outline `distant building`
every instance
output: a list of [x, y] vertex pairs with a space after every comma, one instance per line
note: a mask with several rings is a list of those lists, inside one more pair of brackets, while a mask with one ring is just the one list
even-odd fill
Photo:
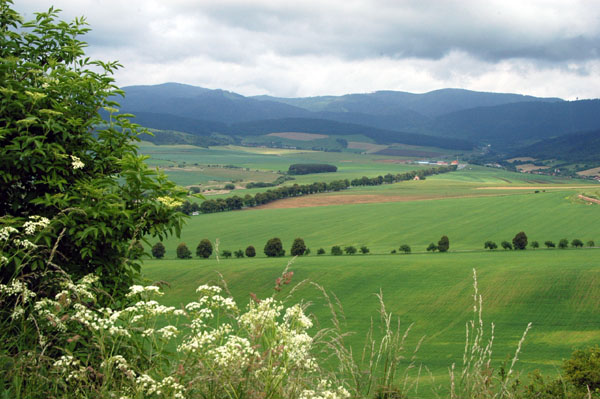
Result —
[[459, 164], [458, 160], [455, 160], [451, 162], [451, 165], [458, 165]]
[[419, 176], [417, 176], [419, 175], [415, 176], [413, 180], [417, 181], [421, 180]]

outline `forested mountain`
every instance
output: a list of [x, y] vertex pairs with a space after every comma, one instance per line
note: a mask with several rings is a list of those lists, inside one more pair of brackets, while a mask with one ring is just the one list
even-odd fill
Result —
[[444, 89], [422, 94], [390, 91], [380, 91], [375, 93], [299, 98], [281, 98], [265, 96], [248, 97], [222, 90], [213, 90], [174, 83], [152, 86], [137, 86], [125, 87], [126, 97], [120, 100], [122, 111], [137, 114], [137, 123], [151, 128], [179, 131], [196, 135], [209, 136], [216, 133], [240, 137], [278, 132], [291, 132], [326, 133], [338, 135], [362, 134], [380, 143], [399, 143], [460, 149], [465, 149], [477, 145], [491, 144], [495, 150], [506, 151], [528, 145], [541, 140], [578, 132], [600, 129], [600, 100], [564, 101], [557, 98], [542, 98], [506, 93], [487, 93], [456, 89]]
[[551, 139], [546, 139], [526, 147], [520, 148], [513, 152], [512, 156], [527, 156], [539, 159], [558, 159], [575, 163], [579, 162], [598, 161], [600, 156], [600, 129], [594, 131], [573, 133], [561, 136]]

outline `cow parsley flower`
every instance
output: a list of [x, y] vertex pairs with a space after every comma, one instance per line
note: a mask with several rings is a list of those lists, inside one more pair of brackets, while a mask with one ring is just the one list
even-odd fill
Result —
[[72, 161], [71, 165], [73, 169], [80, 169], [84, 168], [85, 164], [81, 161], [79, 157], [72, 155], [70, 155], [70, 157]]

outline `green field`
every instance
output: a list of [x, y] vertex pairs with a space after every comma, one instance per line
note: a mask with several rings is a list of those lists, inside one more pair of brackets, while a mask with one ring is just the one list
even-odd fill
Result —
[[[521, 356], [520, 369], [526, 372], [538, 368], [553, 374], [561, 360], [568, 357], [574, 348], [597, 343], [600, 339], [600, 330], [597, 319], [600, 308], [600, 271], [597, 264], [600, 250], [596, 249], [568, 250], [530, 250], [517, 252], [424, 254], [401, 255], [309, 256], [296, 259], [290, 269], [294, 271], [294, 284], [307, 279], [321, 285], [338, 296], [343, 306], [345, 317], [344, 330], [356, 332], [347, 342], [359, 351], [372, 316], [377, 321], [378, 302], [374, 294], [382, 291], [389, 311], [398, 316], [404, 328], [414, 323], [406, 348], [411, 351], [421, 337], [426, 336], [417, 358], [434, 371], [435, 376], [443, 378], [452, 362], [460, 363], [464, 346], [464, 323], [472, 317], [472, 268], [478, 269], [480, 291], [484, 302], [484, 320], [489, 333], [489, 323], [494, 322], [496, 327], [494, 347], [496, 366], [508, 355], [512, 355], [527, 323], [532, 322], [533, 327], [525, 342]], [[250, 291], [263, 297], [272, 295], [274, 282], [290, 258], [268, 259], [255, 259], [147, 261], [144, 268], [144, 275], [152, 281], [163, 280], [171, 284], [164, 299], [171, 305], [178, 305], [193, 300], [195, 287], [206, 282], [219, 282], [218, 272], [222, 274], [235, 298], [242, 304], [247, 303]], [[296, 293], [292, 301], [303, 299], [314, 303], [310, 308], [322, 328], [329, 326], [329, 313], [318, 290], [305, 283]], [[287, 297], [287, 288], [277, 295], [281, 298]]]
[[[378, 304], [375, 295], [381, 289], [390, 311], [399, 316], [403, 326], [413, 325], [407, 348], [412, 350], [421, 337], [426, 336], [417, 358], [444, 382], [452, 362], [460, 363], [464, 347], [465, 322], [472, 317], [472, 269], [477, 269], [484, 302], [484, 320], [496, 324], [494, 351], [497, 366], [513, 352], [528, 322], [534, 324], [520, 355], [520, 369], [527, 372], [539, 367], [546, 373], [555, 374], [563, 359], [568, 357], [574, 348], [599, 343], [600, 335], [597, 319], [600, 308], [599, 271], [600, 248], [544, 249], [544, 241], [550, 240], [556, 243], [563, 238], [600, 242], [600, 206], [579, 200], [578, 194], [598, 192], [597, 186], [587, 181], [509, 172], [499, 169], [468, 165], [458, 171], [430, 177], [423, 181], [410, 181], [371, 187], [358, 187], [335, 193], [327, 193], [293, 199], [302, 201], [311, 197], [346, 199], [345, 205], [256, 209], [192, 216], [179, 237], [166, 240], [166, 259], [146, 261], [143, 271], [148, 281], [163, 280], [171, 285], [164, 300], [176, 306], [193, 299], [196, 286], [208, 281], [218, 281], [218, 272], [224, 276], [234, 296], [243, 303], [251, 291], [264, 297], [272, 294], [274, 281], [291, 258], [266, 258], [262, 249], [269, 238], [280, 237], [288, 254], [294, 237], [302, 237], [312, 252], [309, 256], [298, 258], [292, 266], [295, 283], [308, 279], [319, 284], [339, 297], [345, 312], [345, 329], [357, 333], [348, 338], [348, 343], [359, 353], [371, 318], [377, 319]], [[305, 175], [284, 184], [290, 184], [378, 175], [416, 169], [419, 165], [381, 162], [382, 157], [347, 153], [328, 153], [234, 147], [224, 147], [210, 150], [173, 148], [177, 155], [162, 154], [164, 159], [175, 158], [176, 162], [233, 165], [264, 173], [287, 169], [289, 163], [326, 161], [339, 167], [336, 173]], [[175, 260], [175, 247], [185, 241], [192, 252], [203, 237], [219, 243], [219, 250], [233, 251], [254, 245], [258, 257], [241, 259]], [[291, 299], [314, 302], [311, 308], [320, 327], [329, 327], [329, 313], [318, 290], [306, 283]], [[484, 251], [484, 241], [511, 241], [518, 231], [525, 231], [530, 241], [537, 240], [543, 248], [523, 251]], [[333, 245], [360, 247], [365, 244], [371, 251], [370, 255], [332, 256], [328, 253]], [[427, 244], [438, 241], [443, 234], [450, 238], [450, 252], [443, 254], [425, 252]], [[387, 203], [351, 203], [360, 196], [373, 196]], [[411, 245], [412, 255], [389, 254], [402, 244]], [[266, 189], [236, 190], [221, 196], [252, 194]], [[324, 248], [328, 255], [316, 256], [318, 248]], [[237, 168], [223, 173], [239, 172]]]

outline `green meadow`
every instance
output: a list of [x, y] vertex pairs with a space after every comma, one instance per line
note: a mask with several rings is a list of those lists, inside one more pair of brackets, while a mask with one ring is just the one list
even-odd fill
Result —
[[[490, 323], [495, 323], [494, 359], [496, 368], [508, 356], [512, 356], [528, 323], [532, 322], [532, 328], [526, 339], [520, 358], [519, 369], [525, 372], [538, 368], [553, 375], [563, 358], [568, 358], [573, 349], [597, 343], [600, 339], [600, 329], [597, 320], [600, 309], [600, 273], [597, 262], [600, 253], [598, 249], [534, 250], [488, 253], [481, 252], [463, 253], [394, 255], [310, 256], [297, 258], [289, 268], [295, 273], [291, 284], [278, 293], [273, 290], [275, 279], [280, 275], [290, 258], [217, 259], [163, 260], [146, 261], [143, 274], [151, 281], [162, 280], [170, 284], [164, 299], [170, 305], [179, 306], [195, 299], [195, 287], [206, 282], [219, 283], [221, 274], [240, 305], [247, 304], [250, 292], [262, 297], [273, 295], [291, 302], [304, 300], [312, 303], [310, 310], [318, 324], [316, 328], [330, 327], [331, 314], [319, 290], [308, 282], [317, 283], [339, 298], [343, 308], [343, 316], [339, 315], [344, 331], [354, 332], [346, 341], [359, 354], [372, 319], [378, 324], [378, 301], [375, 295], [381, 291], [389, 311], [399, 317], [402, 330], [412, 324], [406, 347], [409, 358], [420, 339], [425, 338], [417, 354], [418, 360], [431, 369], [438, 378], [445, 378], [449, 366], [454, 362], [460, 364], [464, 347], [465, 323], [473, 317], [472, 289], [472, 270], [477, 269], [479, 289], [483, 296], [484, 320], [487, 332], [491, 334]], [[288, 298], [292, 286], [302, 282], [293, 295]]]
[[[539, 368], [553, 375], [574, 349], [599, 343], [600, 335], [597, 319], [600, 309], [599, 270], [600, 248], [545, 249], [544, 242], [578, 238], [585, 243], [592, 240], [600, 244], [600, 214], [598, 205], [579, 200], [578, 194], [596, 192], [596, 184], [585, 181], [509, 172], [499, 169], [468, 165], [458, 171], [430, 177], [423, 181], [410, 181], [371, 187], [358, 187], [335, 193], [317, 194], [322, 197], [347, 197], [346, 204], [314, 207], [256, 209], [192, 216], [179, 237], [164, 240], [167, 252], [164, 260], [147, 260], [142, 271], [149, 281], [165, 281], [170, 285], [164, 300], [174, 306], [193, 300], [195, 287], [206, 282], [218, 282], [222, 274], [234, 297], [244, 305], [252, 292], [262, 297], [273, 295], [293, 301], [309, 301], [318, 328], [331, 326], [331, 314], [320, 291], [309, 282], [319, 284], [340, 300], [343, 310], [343, 330], [353, 332], [346, 341], [359, 354], [371, 321], [378, 322], [378, 301], [375, 294], [381, 291], [389, 311], [399, 317], [402, 329], [411, 326], [406, 347], [408, 358], [423, 337], [417, 359], [432, 370], [434, 376], [443, 382], [452, 363], [461, 364], [465, 337], [465, 323], [472, 318], [473, 269], [477, 270], [487, 332], [491, 335], [490, 322], [495, 324], [494, 356], [496, 368], [513, 353], [528, 323], [533, 323], [520, 355], [519, 369], [526, 372]], [[177, 162], [234, 165], [265, 173], [287, 170], [290, 163], [327, 161], [338, 166], [338, 172], [301, 176], [284, 184], [307, 183], [415, 170], [421, 165], [381, 162], [382, 157], [362, 154], [224, 147], [215, 149], [189, 149], [173, 157]], [[311, 250], [311, 255], [296, 258], [290, 268], [294, 273], [293, 284], [302, 283], [290, 298], [288, 285], [279, 294], [273, 290], [274, 283], [292, 257], [268, 258], [262, 253], [266, 240], [279, 236], [288, 254], [294, 238], [301, 237]], [[184, 241], [192, 252], [203, 237], [218, 245], [218, 251], [233, 251], [253, 245], [258, 253], [256, 258], [230, 259], [175, 259], [175, 248]], [[484, 241], [510, 241], [520, 231], [524, 231], [530, 241], [537, 240], [542, 248], [522, 251], [483, 250]], [[332, 245], [368, 247], [371, 254], [334, 256], [329, 255]], [[450, 238], [449, 253], [427, 253], [425, 249], [431, 242], [436, 243], [443, 234]], [[376, 197], [389, 202], [351, 203], [354, 195]], [[252, 194], [266, 189], [237, 189], [221, 196]], [[412, 254], [390, 254], [402, 244], [411, 245]], [[327, 255], [317, 255], [318, 248], [324, 248]], [[172, 177], [184, 179], [167, 169]]]

